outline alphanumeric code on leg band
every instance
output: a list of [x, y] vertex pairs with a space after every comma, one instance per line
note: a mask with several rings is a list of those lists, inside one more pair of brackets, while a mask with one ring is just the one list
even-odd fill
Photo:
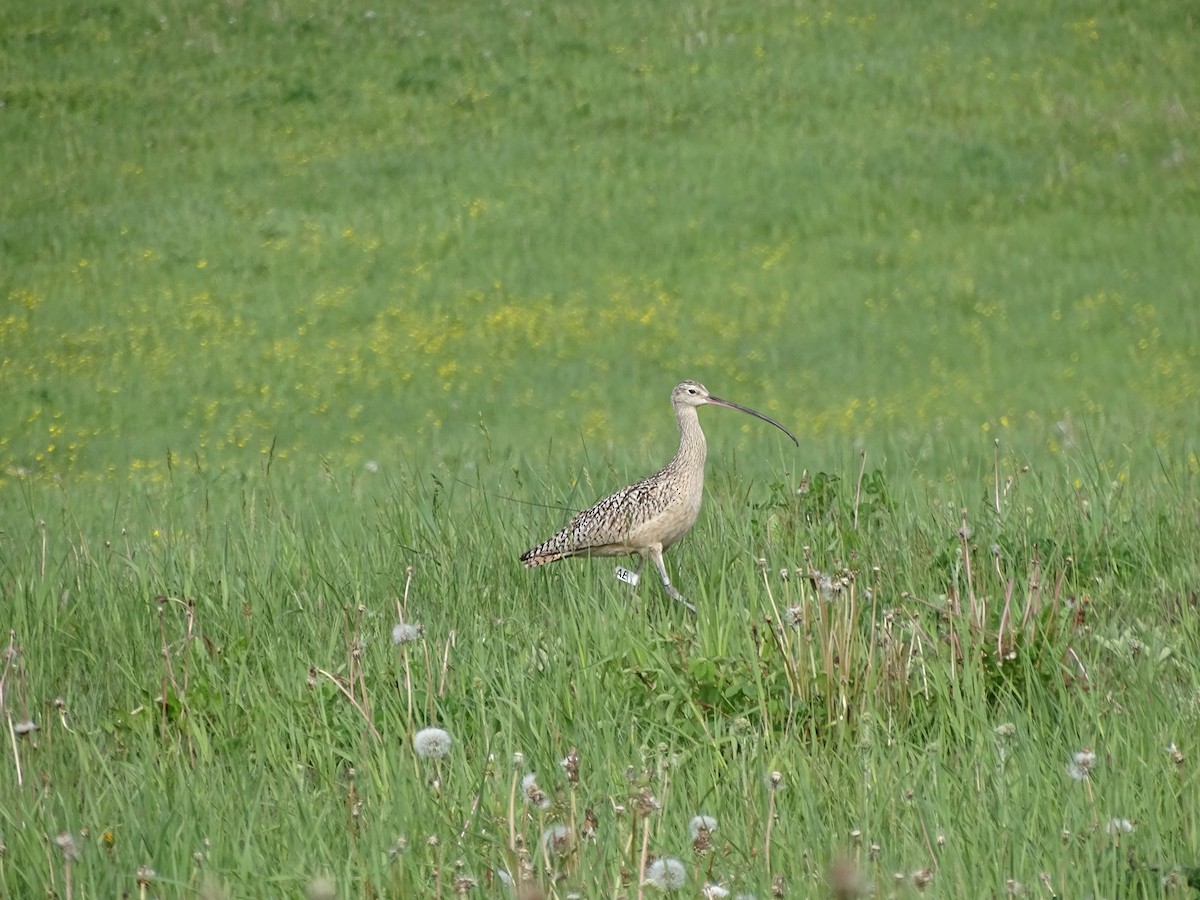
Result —
[[639, 574], [617, 565], [615, 572], [617, 579], [631, 585], [636, 586], [639, 580]]

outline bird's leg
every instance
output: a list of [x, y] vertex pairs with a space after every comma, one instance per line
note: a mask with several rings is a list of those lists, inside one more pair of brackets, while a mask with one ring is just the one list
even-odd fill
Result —
[[671, 584], [664, 565], [661, 544], [653, 544], [647, 550], [659, 573], [665, 590], [671, 598], [681, 603], [692, 613], [696, 612], [695, 607], [686, 600]]

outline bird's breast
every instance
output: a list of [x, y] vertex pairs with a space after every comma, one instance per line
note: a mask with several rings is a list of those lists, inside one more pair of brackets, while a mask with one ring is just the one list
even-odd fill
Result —
[[703, 494], [703, 475], [698, 478], [668, 478], [648, 487], [654, 496], [643, 508], [649, 513], [635, 523], [629, 536], [630, 545], [643, 546], [660, 542], [664, 548], [671, 546], [686, 534], [694, 524], [700, 511]]

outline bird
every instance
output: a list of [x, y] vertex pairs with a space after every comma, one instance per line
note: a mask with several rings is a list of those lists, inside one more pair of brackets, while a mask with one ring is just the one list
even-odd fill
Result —
[[619, 490], [574, 516], [561, 531], [524, 553], [519, 559], [528, 569], [573, 556], [615, 556], [639, 554], [634, 583], [647, 558], [654, 563], [666, 593], [694, 613], [696, 608], [672, 585], [663, 562], [663, 552], [682, 538], [693, 527], [701, 507], [707, 446], [697, 413], [700, 406], [713, 405], [741, 411], [776, 426], [799, 447], [798, 439], [780, 423], [752, 409], [715, 396], [700, 382], [686, 379], [672, 390], [671, 399], [680, 435], [678, 452], [659, 472]]

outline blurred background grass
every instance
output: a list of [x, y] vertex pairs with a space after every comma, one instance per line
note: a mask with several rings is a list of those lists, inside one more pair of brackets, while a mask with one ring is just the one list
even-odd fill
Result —
[[[477, 461], [481, 424], [505, 459], [538, 449], [550, 433], [638, 472], [661, 462], [673, 441], [665, 396], [685, 376], [777, 417], [805, 436], [805, 462], [818, 466], [863, 447], [935, 475], [982, 454], [998, 436], [1024, 456], [1085, 442], [1115, 470], [1164, 450], [1187, 466], [1200, 416], [1197, 93], [1194, 22], [1187, 10], [1164, 1], [1102, 10], [1083, 3], [959, 4], [476, 4], [218, 3], [11, 4], [0, 12], [0, 173], [7, 187], [0, 201], [0, 387], [9, 411], [0, 444], [3, 479], [22, 471], [69, 477], [164, 471], [166, 453], [245, 469], [275, 444], [277, 461]], [[715, 424], [727, 449], [753, 424]]]

